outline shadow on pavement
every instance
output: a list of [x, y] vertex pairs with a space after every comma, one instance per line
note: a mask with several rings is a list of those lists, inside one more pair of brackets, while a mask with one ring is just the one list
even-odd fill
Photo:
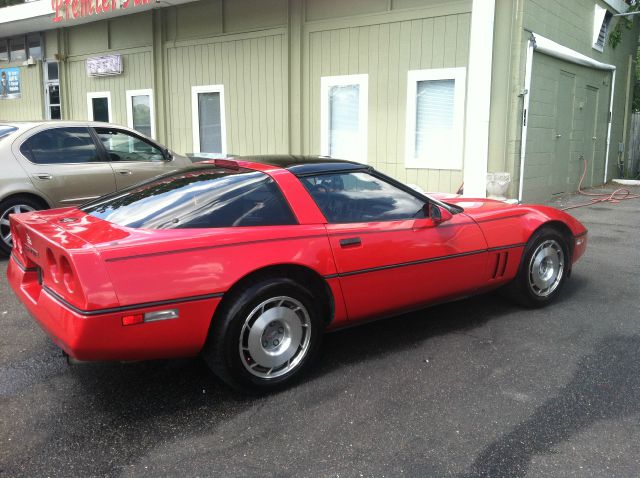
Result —
[[539, 407], [530, 418], [496, 441], [487, 446], [473, 464], [472, 471], [465, 477], [524, 477], [534, 456], [552, 453], [554, 447], [579, 433], [600, 420], [616, 419], [621, 417], [638, 414], [640, 410], [640, 336], [609, 336], [597, 343], [592, 353], [581, 360], [571, 381], [559, 392], [558, 396], [549, 400]]

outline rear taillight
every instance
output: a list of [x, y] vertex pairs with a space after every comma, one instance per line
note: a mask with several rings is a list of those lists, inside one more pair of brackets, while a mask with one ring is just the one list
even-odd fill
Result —
[[60, 256], [60, 271], [62, 278], [62, 282], [66, 288], [69, 293], [74, 293], [76, 289], [76, 280], [75, 275], [68, 260], [65, 256]]
[[21, 256], [23, 255], [23, 249], [22, 242], [19, 237], [17, 231], [16, 227], [11, 222], [10, 228], [13, 245], [14, 249], [16, 249], [17, 253]]
[[48, 248], [46, 251], [47, 266], [49, 274], [51, 277], [54, 283], [59, 283], [60, 277], [59, 278], [58, 264], [55, 256], [52, 250]]
[[65, 255], [56, 255], [49, 247], [46, 252], [47, 266], [49, 275], [55, 284], [63, 287], [68, 293], [73, 294], [77, 288], [77, 282], [76, 277], [69, 261]]

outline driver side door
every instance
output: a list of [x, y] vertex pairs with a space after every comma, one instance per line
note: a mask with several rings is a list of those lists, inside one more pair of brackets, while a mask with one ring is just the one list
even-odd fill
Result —
[[479, 227], [463, 213], [455, 214], [445, 222], [439, 222], [429, 215], [429, 210], [441, 212], [436, 205], [429, 206], [422, 196], [409, 192], [383, 177], [362, 171], [322, 175], [305, 179], [305, 184], [327, 220], [327, 230], [350, 321], [357, 321], [421, 307], [433, 302], [463, 295], [482, 286], [486, 280], [487, 257], [486, 242]]

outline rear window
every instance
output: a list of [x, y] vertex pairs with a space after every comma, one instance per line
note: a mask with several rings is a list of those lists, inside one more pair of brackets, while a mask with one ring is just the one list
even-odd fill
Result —
[[17, 130], [17, 128], [12, 126], [0, 126], [0, 139], [1, 139]]
[[151, 229], [208, 228], [296, 224], [296, 220], [280, 190], [272, 179], [264, 173], [246, 169], [232, 170], [213, 167], [199, 167], [173, 173], [104, 197], [80, 207], [84, 212], [101, 219], [123, 226]]
[[37, 133], [25, 141], [20, 148], [21, 153], [32, 162], [38, 164], [53, 164], [86, 163], [99, 161], [100, 159], [97, 149], [88, 128], [80, 127], [68, 127], [48, 129]]

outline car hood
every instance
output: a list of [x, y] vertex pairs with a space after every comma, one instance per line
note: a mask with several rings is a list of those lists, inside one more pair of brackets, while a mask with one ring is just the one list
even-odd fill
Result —
[[457, 194], [437, 193], [428, 195], [440, 201], [462, 207], [464, 209], [464, 213], [475, 218], [483, 217], [487, 215], [493, 215], [505, 212], [511, 215], [517, 212], [525, 215], [526, 211], [522, 206], [511, 204], [498, 200], [483, 198], [468, 198]]

